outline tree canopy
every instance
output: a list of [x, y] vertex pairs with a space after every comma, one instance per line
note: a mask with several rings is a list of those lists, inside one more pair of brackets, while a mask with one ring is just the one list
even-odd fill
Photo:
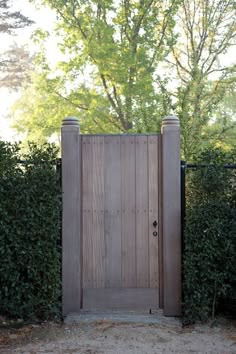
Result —
[[30, 80], [30, 70], [33, 65], [33, 59], [32, 57], [24, 46], [18, 46], [16, 43], [13, 45], [1, 55], [0, 66], [0, 87], [5, 87], [12, 90], [17, 90], [21, 86], [23, 82]]
[[[29, 136], [40, 135], [46, 137], [58, 131], [64, 115], [72, 114], [79, 116], [82, 133], [109, 132], [159, 132], [161, 118], [168, 113], [177, 113], [181, 122], [183, 157], [188, 159], [192, 157], [201, 144], [208, 141], [207, 130], [217, 115], [227, 92], [234, 89], [235, 75], [235, 65], [224, 60], [226, 54], [235, 43], [235, 23], [234, 19], [235, 5], [233, 0], [84, 0], [41, 0], [42, 4], [50, 6], [57, 13], [56, 36], [64, 59], [59, 61], [53, 69], [47, 61], [43, 43], [50, 33], [37, 32], [37, 39], [41, 44], [39, 53], [36, 59], [36, 67], [31, 84], [24, 88], [22, 97], [15, 107], [16, 127], [27, 131]], [[213, 127], [210, 132], [216, 137]]]
[[[31, 68], [32, 60], [29, 53], [24, 46], [20, 46], [14, 43], [10, 48], [1, 54], [0, 63], [0, 87], [5, 87], [9, 89], [17, 90], [26, 79], [29, 79], [29, 69]], [[27, 17], [18, 11], [12, 10], [13, 1], [8, 0], [0, 0], [0, 34], [15, 35], [16, 31], [34, 23]]]
[[12, 1], [10, 0], [0, 0], [0, 32], [11, 34], [16, 30], [24, 27], [29, 25], [33, 23], [30, 19], [18, 11], [13, 11], [12, 8]]
[[225, 95], [235, 87], [235, 62], [225, 56], [236, 43], [235, 18], [235, 2], [230, 0], [183, 0], [178, 15], [178, 38], [177, 45], [172, 48], [170, 59], [168, 63], [174, 72], [178, 83], [176, 92], [169, 92], [177, 98], [177, 102], [175, 110], [180, 119], [182, 135], [182, 141], [184, 152], [184, 157], [188, 159], [197, 149], [203, 137], [202, 134], [206, 126], [213, 117], [220, 104], [224, 99]]

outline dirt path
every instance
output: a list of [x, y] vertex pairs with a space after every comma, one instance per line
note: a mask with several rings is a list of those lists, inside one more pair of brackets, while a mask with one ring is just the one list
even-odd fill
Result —
[[98, 321], [91, 324], [82, 324], [74, 325], [50, 323], [46, 323], [40, 326], [30, 325], [17, 329], [0, 329], [0, 353], [34, 354], [43, 353], [71, 354], [82, 353], [94, 354], [107, 353], [137, 354], [172, 353], [208, 353], [231, 354], [236, 353], [236, 331], [235, 322], [222, 321], [212, 328], [206, 325], [182, 329], [180, 326], [157, 324], [153, 325], [147, 324], [135, 324], [113, 323], [110, 321]]

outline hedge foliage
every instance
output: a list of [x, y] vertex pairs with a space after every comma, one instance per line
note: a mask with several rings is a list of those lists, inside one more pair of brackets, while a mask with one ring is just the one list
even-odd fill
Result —
[[[46, 319], [58, 313], [60, 305], [60, 260], [61, 254], [60, 247], [60, 177], [56, 169], [55, 162], [58, 152], [54, 146], [46, 145], [38, 149], [34, 144], [30, 144], [28, 153], [22, 155], [19, 144], [0, 142], [0, 313], [8, 316], [26, 319]], [[27, 163], [19, 163], [24, 159]]]
[[184, 242], [184, 258], [183, 262], [184, 270], [184, 323], [191, 323], [197, 320], [205, 321], [211, 316], [214, 318], [216, 308], [220, 300], [228, 295], [236, 283], [236, 170], [223, 168], [224, 164], [231, 164], [235, 163], [235, 151], [225, 152], [219, 149], [214, 149], [203, 152], [197, 160], [198, 164], [208, 165], [208, 167], [202, 167], [195, 170], [187, 170], [186, 178], [187, 182], [187, 189], [186, 193], [187, 199], [186, 220]]

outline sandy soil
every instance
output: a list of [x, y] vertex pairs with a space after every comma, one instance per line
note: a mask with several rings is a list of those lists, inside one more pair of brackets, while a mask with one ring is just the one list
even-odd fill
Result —
[[80, 353], [94, 354], [107, 353], [128, 354], [133, 353], [137, 354], [176, 353], [211, 353], [230, 354], [236, 353], [236, 323], [232, 321], [220, 320], [212, 327], [208, 325], [201, 325], [185, 328], [178, 326], [162, 324], [155, 325], [145, 324], [135, 324], [113, 323], [109, 321], [100, 321], [90, 324], [71, 325], [56, 323], [45, 323], [41, 325], [27, 325], [17, 329], [0, 328], [0, 352], [5, 354], [12, 353], [36, 354], [41, 353], [73, 354]]

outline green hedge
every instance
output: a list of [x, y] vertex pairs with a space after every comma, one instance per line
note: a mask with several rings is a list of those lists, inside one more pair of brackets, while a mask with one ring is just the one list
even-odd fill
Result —
[[184, 282], [183, 286], [184, 294], [184, 323], [191, 323], [197, 320], [203, 321], [215, 316], [215, 311], [220, 300], [228, 296], [232, 288], [236, 281], [236, 170], [231, 170], [221, 167], [225, 164], [235, 163], [235, 152], [233, 151], [227, 153], [218, 149], [214, 149], [203, 152], [197, 160], [197, 164], [205, 164], [210, 166], [187, 171], [186, 176], [187, 184], [186, 197], [187, 195], [186, 223], [184, 235]]
[[[48, 318], [59, 313], [60, 309], [60, 259], [61, 255], [60, 244], [60, 177], [55, 165], [58, 151], [54, 146], [46, 145], [38, 149], [34, 144], [30, 144], [28, 153], [21, 154], [20, 145], [0, 142], [0, 313], [12, 317], [20, 317], [24, 319]], [[20, 160], [25, 160], [25, 163], [20, 163]]]

